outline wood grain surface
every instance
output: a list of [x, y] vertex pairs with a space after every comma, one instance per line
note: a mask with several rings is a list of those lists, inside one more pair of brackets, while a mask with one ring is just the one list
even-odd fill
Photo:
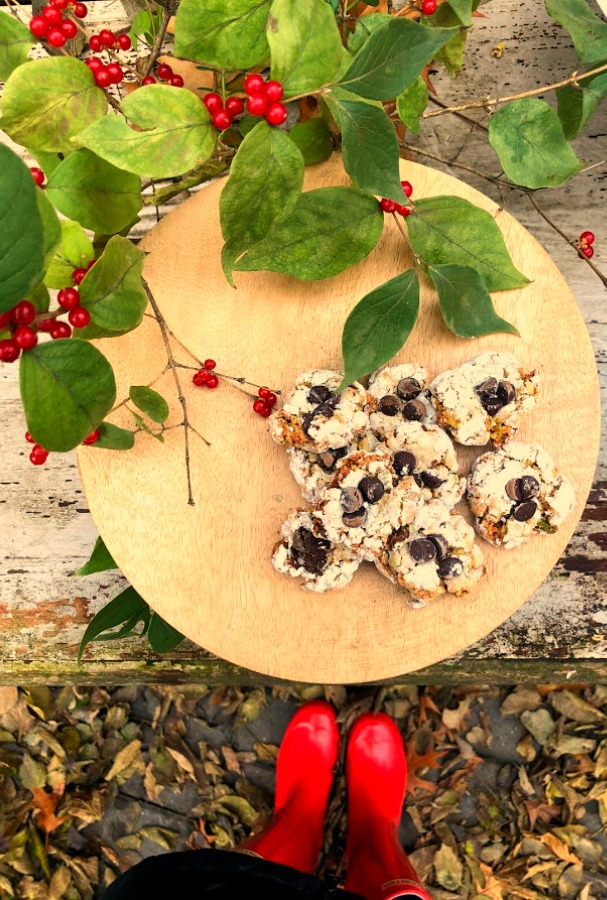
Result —
[[[25, 427], [19, 404], [16, 365], [0, 367], [0, 458], [1, 472], [0, 513], [0, 681], [16, 683], [187, 681], [254, 683], [260, 677], [225, 662], [187, 642], [172, 654], [155, 655], [141, 638], [91, 645], [83, 668], [76, 666], [76, 651], [87, 621], [126, 584], [118, 572], [85, 578], [73, 578], [73, 570], [87, 558], [97, 533], [80, 485], [73, 454], [52, 456], [45, 467], [34, 470], [27, 459], [28, 448], [22, 438]], [[420, 683], [466, 681], [505, 683], [517, 681], [582, 681], [607, 679], [607, 446], [604, 441], [592, 491], [572, 540], [548, 578], [524, 605], [497, 629], [452, 658], [398, 679]], [[484, 19], [475, 19], [462, 73], [454, 82], [441, 70], [431, 76], [440, 99], [453, 104], [507, 90], [512, 93], [565, 77], [576, 67], [576, 57], [567, 34], [550, 20], [542, 7], [519, 0], [493, 0], [483, 7]], [[607, 294], [590, 270], [552, 229], [539, 217], [524, 194], [503, 189], [468, 171], [457, 174], [501, 203], [540, 240], [567, 279], [588, 325], [602, 384], [607, 385]], [[572, 239], [587, 227], [600, 234], [605, 230], [607, 171], [604, 167], [583, 172], [563, 187], [536, 194], [543, 208]], [[499, 174], [499, 165], [482, 129], [453, 115], [429, 120], [411, 143], [448, 161], [468, 165], [491, 174]], [[607, 105], [603, 106], [574, 145], [579, 157], [588, 165], [603, 159], [607, 124]], [[120, 3], [101, 1], [91, 5], [88, 22], [93, 30], [123, 24]], [[167, 209], [144, 206], [137, 234], [143, 235]], [[595, 261], [605, 269], [607, 244], [597, 241]], [[486, 114], [473, 110], [470, 115], [486, 125]], [[501, 59], [491, 54], [498, 43], [505, 47]], [[555, 96], [547, 92], [544, 99], [553, 104]], [[440, 170], [447, 168], [439, 162], [429, 162]], [[185, 192], [172, 205], [188, 198]]]
[[[538, 409], [524, 420], [518, 438], [546, 446], [577, 488], [576, 512], [557, 535], [539, 538], [510, 553], [483, 543], [488, 575], [468, 597], [443, 597], [422, 609], [410, 609], [403, 594], [369, 565], [363, 565], [348, 588], [319, 596], [303, 590], [297, 581], [278, 575], [268, 562], [283, 519], [301, 501], [284, 451], [269, 439], [267, 423], [252, 414], [248, 397], [224, 384], [216, 391], [198, 390], [185, 381], [193, 421], [212, 446], [194, 440], [191, 447], [195, 508], [187, 506], [183, 431], [170, 431], [164, 445], [142, 434], [132, 453], [79, 449], [80, 472], [91, 513], [107, 546], [127, 578], [154, 609], [189, 638], [233, 663], [275, 677], [300, 681], [340, 683], [377, 681], [433, 664], [457, 652], [494, 629], [520, 606], [552, 569], [568, 541], [585, 504], [597, 460], [600, 424], [597, 372], [587, 330], [571, 292], [549, 256], [520, 224], [489, 200], [455, 178], [403, 160], [400, 175], [415, 184], [415, 198], [455, 193], [487, 209], [500, 227], [517, 267], [532, 280], [524, 290], [495, 293], [497, 312], [516, 325], [522, 337], [495, 334], [473, 342], [454, 337], [442, 323], [434, 290], [424, 282], [419, 319], [397, 362], [417, 361], [436, 374], [488, 349], [514, 352], [525, 368], [542, 370], [543, 394]], [[359, 298], [414, 263], [393, 217], [387, 217], [380, 243], [365, 261], [332, 278], [310, 283], [271, 273], [236, 273], [237, 291], [229, 286], [222, 271], [219, 196], [225, 182], [218, 182], [172, 212], [146, 237], [144, 274], [170, 329], [199, 358], [218, 358], [220, 370], [287, 391], [301, 371], [340, 367], [341, 327]], [[119, 397], [127, 396], [129, 385], [149, 383], [163, 369], [165, 356], [159, 327], [149, 318], [140, 330], [101, 344], [116, 371]], [[304, 190], [350, 183], [338, 154], [328, 162], [307, 169]], [[172, 401], [170, 425], [179, 421], [181, 413], [169, 372], [159, 388]], [[129, 420], [125, 409], [116, 413], [118, 425]], [[466, 472], [472, 455], [469, 451], [461, 457]]]

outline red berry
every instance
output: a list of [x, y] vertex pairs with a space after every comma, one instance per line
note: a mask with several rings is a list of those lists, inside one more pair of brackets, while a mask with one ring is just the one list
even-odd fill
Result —
[[119, 48], [124, 51], [128, 51], [132, 46], [132, 42], [130, 37], [126, 34], [122, 34], [118, 36], [117, 41]]
[[272, 413], [272, 408], [265, 400], [261, 399], [256, 399], [253, 404], [253, 408], [254, 412], [261, 416], [265, 418], [269, 417]]
[[225, 106], [226, 110], [233, 116], [238, 116], [244, 112], [244, 104], [241, 98], [233, 96], [227, 99]]
[[43, 465], [46, 461], [48, 457], [49, 452], [38, 444], [35, 444], [30, 454], [29, 458], [33, 465]]
[[30, 325], [36, 319], [36, 310], [33, 304], [26, 300], [22, 300], [15, 306], [11, 312], [11, 320], [17, 325]]
[[34, 36], [38, 38], [44, 38], [48, 34], [50, 23], [41, 16], [34, 16], [29, 23], [29, 29]]
[[48, 43], [52, 46], [58, 48], [64, 46], [66, 39], [61, 29], [55, 28], [51, 28], [48, 34], [47, 39]]
[[157, 74], [159, 79], [167, 81], [170, 79], [173, 74], [172, 68], [167, 64], [160, 64], [157, 68]]
[[169, 82], [170, 86], [180, 87], [184, 87], [184, 81], [181, 75], [175, 74], [170, 77]]
[[228, 111], [223, 108], [212, 115], [212, 123], [218, 130], [222, 131], [229, 127], [232, 123], [232, 117]]
[[108, 48], [113, 47], [116, 42], [116, 35], [111, 31], [107, 29], [102, 29], [99, 33], [99, 37], [100, 41], [103, 46]]
[[589, 245], [593, 244], [595, 240], [595, 236], [593, 232], [589, 231], [585, 231], [581, 233], [579, 241], [583, 244], [581, 245]]
[[281, 125], [286, 121], [288, 113], [286, 107], [281, 103], [275, 102], [268, 105], [265, 115], [266, 120], [270, 125], [277, 126]]
[[56, 321], [53, 317], [49, 317], [44, 319], [39, 320], [37, 324], [38, 330], [45, 333], [50, 333], [54, 327]]
[[272, 407], [276, 405], [277, 397], [275, 393], [269, 390], [264, 399], [267, 404]]
[[413, 188], [410, 182], [405, 180], [403, 180], [402, 182], [401, 180], [401, 185], [405, 194], [407, 197], [411, 197], [411, 196], [413, 192]]
[[50, 0], [50, 4], [58, 9], [62, 10], [66, 9], [69, 4], [67, 0]]
[[212, 92], [203, 97], [203, 102], [211, 115], [217, 112], [223, 108], [223, 102], [221, 97], [218, 93]]
[[21, 352], [19, 347], [13, 339], [0, 340], [0, 362], [6, 362], [10, 363], [16, 361], [19, 357]]
[[72, 275], [72, 280], [75, 285], [79, 285], [87, 274], [87, 269], [80, 267], [73, 270]]
[[594, 255], [594, 250], [592, 246], [581, 247], [581, 251], [584, 256], [589, 259], [593, 257]]
[[265, 84], [265, 92], [269, 102], [278, 102], [283, 98], [284, 92], [282, 84], [279, 81], [271, 80]]
[[93, 72], [97, 85], [103, 88], [108, 87], [112, 82], [111, 74], [107, 71], [107, 67], [103, 66]]
[[209, 358], [209, 359], [205, 360], [204, 365], [204, 369], [208, 371], [215, 369], [217, 364], [215, 360]]
[[68, 320], [74, 328], [84, 328], [91, 322], [91, 316], [89, 311], [82, 307], [78, 307], [69, 311]]
[[385, 198], [381, 198], [380, 205], [382, 210], [387, 213], [392, 213], [396, 211], [397, 205], [395, 201]]
[[46, 20], [50, 25], [59, 25], [62, 21], [62, 15], [61, 10], [53, 6], [47, 6], [42, 9], [41, 17]]
[[436, 10], [437, 6], [436, 0], [422, 0], [421, 7], [421, 12], [426, 16], [430, 16], [434, 14]]
[[406, 206], [397, 204], [395, 211], [403, 217], [405, 218], [410, 215], [412, 211], [411, 207]]
[[155, 84], [156, 80], [153, 76], [149, 75], [143, 78], [141, 83], [144, 87], [146, 85]]
[[35, 183], [40, 187], [44, 184], [45, 178], [44, 172], [40, 168], [36, 167], [31, 167], [30, 170]]
[[38, 342], [38, 337], [36, 332], [31, 326], [20, 326], [14, 331], [13, 339], [21, 351], [22, 350], [28, 350], [33, 348]]
[[72, 331], [69, 325], [65, 322], [55, 320], [52, 329], [50, 330], [51, 338], [53, 339], [57, 339], [70, 338]]
[[195, 373], [192, 379], [193, 383], [197, 386], [203, 386], [206, 382], [208, 375], [208, 373], [201, 369]]
[[246, 102], [246, 106], [249, 113], [254, 116], [263, 116], [267, 107], [267, 98], [263, 95], [251, 95]]
[[86, 268], [88, 272], [95, 264], [96, 264], [97, 260], [94, 258], [88, 263]]
[[85, 438], [82, 443], [87, 446], [95, 444], [99, 440], [100, 436], [99, 432], [96, 428], [94, 431]]
[[99, 69], [104, 67], [102, 60], [98, 57], [93, 57], [88, 58], [84, 61], [87, 66], [94, 72], [99, 70]]
[[27, 430], [25, 433], [25, 440], [31, 444], [35, 444], [36, 442], [34, 438], [32, 436]]
[[122, 81], [124, 77], [124, 73], [122, 69], [117, 63], [111, 63], [107, 65], [106, 69], [111, 78], [113, 84], [118, 84]]
[[93, 52], [97, 52], [101, 51], [102, 47], [102, 43], [99, 35], [93, 34], [89, 40], [89, 47]]
[[88, 10], [85, 4], [81, 2], [79, 2], [74, 5], [74, 15], [78, 18], [85, 18], [88, 12]]
[[68, 310], [72, 310], [76, 308], [80, 305], [80, 295], [77, 289], [73, 288], [64, 288], [58, 292], [57, 301], [62, 308]]
[[211, 389], [216, 388], [219, 384], [219, 378], [213, 374], [209, 374], [206, 379], [206, 386]]
[[66, 39], [72, 39], [78, 34], [78, 29], [75, 23], [70, 19], [68, 19], [63, 22], [61, 26], [61, 30]]
[[263, 94], [265, 91], [265, 81], [261, 75], [255, 73], [247, 76], [244, 82], [244, 90], [249, 96]]
[[11, 314], [12, 310], [8, 311], [0, 314], [0, 331], [4, 329], [11, 321]]
[[258, 396], [263, 399], [265, 399], [271, 392], [269, 388], [263, 386], [259, 388], [258, 392]]

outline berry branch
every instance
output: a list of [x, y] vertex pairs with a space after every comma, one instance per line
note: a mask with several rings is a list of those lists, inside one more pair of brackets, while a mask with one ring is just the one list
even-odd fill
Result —
[[163, 7], [162, 19], [160, 25], [159, 30], [155, 38], [153, 46], [143, 71], [143, 77], [149, 77], [157, 59], [161, 52], [169, 23], [171, 18], [174, 14], [176, 3], [172, 0]]

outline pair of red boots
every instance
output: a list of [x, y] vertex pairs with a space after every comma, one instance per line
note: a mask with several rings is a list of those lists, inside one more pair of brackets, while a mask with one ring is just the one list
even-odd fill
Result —
[[[348, 800], [347, 877], [344, 888], [369, 900], [390, 900], [399, 896], [431, 900], [398, 840], [398, 827], [406, 790], [407, 768], [401, 735], [393, 721], [384, 714], [365, 714], [356, 721], [350, 732], [346, 758], [346, 773]], [[340, 738], [334, 708], [321, 700], [302, 706], [289, 724], [278, 755], [274, 814], [264, 831], [240, 846], [269, 860], [306, 872], [314, 873], [323, 843], [325, 815], [339, 751]]]

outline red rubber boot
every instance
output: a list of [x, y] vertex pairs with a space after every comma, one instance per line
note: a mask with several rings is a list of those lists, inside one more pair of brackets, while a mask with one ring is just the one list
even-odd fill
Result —
[[398, 897], [407, 897], [431, 900], [430, 894], [425, 890], [398, 839], [398, 828], [406, 791], [407, 769], [402, 738], [394, 722], [386, 714], [369, 714], [360, 717], [351, 729], [347, 751], [346, 772], [348, 799], [347, 877], [345, 888], [370, 900], [391, 900]]
[[263, 831], [237, 847], [257, 854], [268, 860], [290, 866], [303, 872], [314, 873], [324, 838], [324, 820], [333, 778], [333, 771], [339, 753], [339, 734], [333, 707], [323, 701], [313, 701], [301, 707], [290, 722], [281, 745], [277, 761], [275, 803], [274, 813]]

